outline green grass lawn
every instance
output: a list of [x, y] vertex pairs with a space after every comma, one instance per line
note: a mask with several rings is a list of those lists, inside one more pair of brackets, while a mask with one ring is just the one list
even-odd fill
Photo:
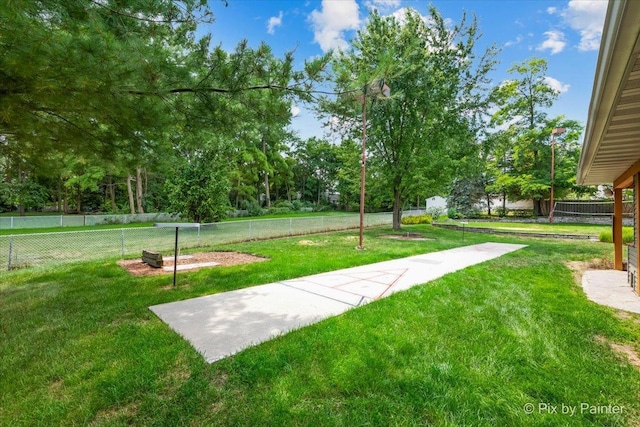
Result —
[[[101, 230], [110, 229], [132, 228], [139, 227], [152, 227], [155, 222], [136, 222], [138, 223], [116, 224], [95, 225], [66, 227], [27, 228], [0, 229], [0, 235], [36, 234], [37, 233], [50, 233], [76, 231]], [[266, 215], [253, 217], [228, 218], [221, 222], [229, 222], [253, 220], [279, 219], [288, 218], [322, 217], [331, 216], [358, 215], [357, 213], [334, 211], [327, 211], [325, 212], [292, 212], [284, 214], [280, 214]]]
[[294, 217], [292, 218], [305, 217], [332, 216], [351, 215], [360, 215], [356, 212], [334, 211], [306, 212], [305, 211], [294, 211], [280, 214], [268, 214], [259, 216], [230, 218], [225, 218], [222, 222], [236, 221], [249, 220], [272, 219], [276, 219]]
[[137, 223], [117, 224], [94, 225], [90, 226], [59, 227], [31, 228], [0, 229], [0, 235], [15, 235], [26, 234], [49, 233], [58, 233], [76, 231], [101, 230], [129, 228], [150, 227], [154, 226], [154, 222], [141, 222]]
[[[0, 390], [0, 425], [291, 425], [449, 425], [504, 426], [638, 425], [640, 421], [640, 373], [604, 341], [629, 345], [640, 351], [640, 315], [622, 315], [587, 300], [564, 262], [610, 256], [612, 245], [585, 241], [561, 241], [467, 234], [463, 243], [460, 232], [415, 225], [404, 230], [423, 232], [431, 241], [399, 241], [376, 238], [391, 231], [383, 228], [366, 232], [365, 251], [354, 251], [356, 231], [229, 245], [217, 249], [246, 251], [271, 258], [268, 262], [179, 274], [177, 290], [170, 287], [171, 276], [133, 278], [111, 261], [59, 266], [46, 271], [27, 270], [2, 273], [0, 284]], [[147, 306], [367, 263], [486, 241], [525, 243], [528, 247], [494, 260], [480, 264], [272, 340], [208, 366], [197, 352], [149, 311]], [[621, 407], [619, 414], [592, 414], [589, 407], [582, 411], [580, 404]], [[577, 409], [573, 416], [561, 414], [562, 405]], [[302, 239], [313, 241], [314, 245], [300, 245]]]
[[[464, 225], [467, 227], [492, 228], [498, 230], [538, 233], [578, 234], [584, 235], [597, 236], [603, 231], [611, 231], [611, 225], [582, 224], [583, 223], [556, 223], [552, 224], [546, 223], [531, 223], [488, 221], [475, 222], [470, 221]], [[445, 221], [442, 223], [449, 224], [461, 225], [460, 221]], [[624, 227], [629, 229], [632, 227]]]

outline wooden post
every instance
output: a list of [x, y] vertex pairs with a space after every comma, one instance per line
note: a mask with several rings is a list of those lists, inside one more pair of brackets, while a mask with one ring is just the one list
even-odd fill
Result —
[[612, 235], [613, 233], [614, 253], [614, 268], [617, 270], [623, 270], [623, 252], [622, 229], [623, 223], [622, 218], [623, 211], [622, 206], [622, 189], [617, 187], [614, 191], [614, 205], [613, 226]]
[[[634, 181], [634, 211], [635, 209], [634, 215], [635, 219], [634, 224], [634, 249], [632, 249], [636, 251], [636, 260], [640, 255], [640, 242], [638, 242], [638, 234], [640, 231], [640, 215], [639, 211], [640, 207], [640, 174], [636, 173]], [[636, 285], [636, 291], [640, 296], [640, 286]], [[638, 266], [635, 267], [638, 268]]]

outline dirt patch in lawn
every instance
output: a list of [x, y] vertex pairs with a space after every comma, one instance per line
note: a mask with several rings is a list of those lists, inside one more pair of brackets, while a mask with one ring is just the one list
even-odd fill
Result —
[[[194, 271], [203, 268], [209, 268], [217, 266], [228, 266], [266, 261], [268, 259], [249, 254], [234, 252], [202, 252], [180, 256], [177, 263], [178, 268], [182, 267], [189, 271]], [[139, 259], [125, 260], [118, 261], [118, 264], [134, 276], [141, 276], [163, 274], [173, 274], [174, 259], [172, 255], [164, 258], [163, 266], [171, 268], [166, 269], [162, 268], [155, 268], [143, 262]], [[214, 265], [197, 266], [204, 263], [217, 263]]]
[[596, 270], [602, 270], [613, 269], [613, 261], [608, 257], [606, 256], [602, 258], [597, 258], [590, 261], [567, 261], [566, 264], [568, 268], [572, 271], [573, 275], [575, 281], [580, 285], [582, 284], [582, 276], [584, 272], [589, 269]]
[[403, 233], [405, 234], [383, 235], [379, 236], [380, 238], [398, 240], [405, 240], [422, 241], [435, 240], [430, 238], [425, 238], [422, 234], [418, 233]]
[[605, 337], [601, 336], [595, 336], [595, 340], [602, 343], [606, 344], [617, 354], [628, 360], [631, 365], [640, 370], [640, 358], [637, 353], [631, 345], [625, 344], [619, 344], [609, 340]]

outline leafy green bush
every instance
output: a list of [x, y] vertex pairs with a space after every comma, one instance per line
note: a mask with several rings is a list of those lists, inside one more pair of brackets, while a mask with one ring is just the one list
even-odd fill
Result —
[[287, 207], [272, 207], [267, 209], [267, 213], [270, 214], [283, 214], [290, 213], [291, 211], [291, 209]]
[[456, 208], [450, 207], [447, 212], [447, 216], [451, 219], [460, 219], [464, 216], [455, 209]]
[[330, 205], [318, 204], [317, 204], [313, 206], [313, 211], [316, 212], [322, 212], [331, 211], [332, 209]]
[[260, 205], [257, 201], [253, 200], [246, 200], [242, 202], [242, 208], [247, 211], [249, 216], [259, 216], [263, 214], [263, 211]]
[[426, 214], [430, 215], [432, 218], [437, 219], [444, 215], [445, 213], [445, 209], [441, 207], [437, 207], [433, 206], [435, 207], [430, 207], [426, 209]]
[[296, 199], [292, 203], [292, 210], [296, 211], [300, 211], [300, 210], [304, 205], [301, 201]]
[[290, 210], [295, 210], [294, 207], [293, 203], [286, 200], [279, 200], [281, 201], [277, 201], [273, 206], [275, 208], [286, 208]]
[[532, 209], [509, 209], [506, 215], [511, 217], [524, 218], [535, 218], [536, 216], [535, 211]]
[[[623, 227], [622, 234], [623, 239], [623, 243], [634, 243], [634, 235], [633, 228], [629, 227]], [[612, 243], [613, 239], [612, 238], [612, 230], [607, 230], [601, 232], [599, 236], [599, 242]]]
[[430, 224], [432, 223], [432, 219], [431, 215], [425, 214], [421, 215], [411, 216], [402, 217], [401, 223], [405, 225], [426, 224]]

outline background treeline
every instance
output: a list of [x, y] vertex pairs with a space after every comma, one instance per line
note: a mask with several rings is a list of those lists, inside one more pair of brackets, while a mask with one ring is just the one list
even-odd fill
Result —
[[[196, 37], [198, 27], [214, 20], [206, 0], [125, 0], [28, 0], [0, 5], [0, 210], [56, 210], [62, 212], [122, 212], [169, 211], [197, 221], [217, 221], [233, 210], [336, 208], [357, 211], [359, 202], [363, 112], [367, 113], [367, 210], [394, 210], [394, 229], [400, 226], [402, 208], [435, 195], [449, 195], [451, 208], [464, 212], [495, 196], [514, 200], [533, 199], [537, 213], [542, 215], [550, 186], [550, 133], [555, 126], [568, 129], [556, 139], [556, 193], [558, 198], [593, 191], [574, 185], [582, 124], [564, 117], [548, 117], [546, 112], [559, 95], [546, 78], [546, 61], [537, 57], [511, 67], [512, 78], [497, 84], [488, 77], [498, 61], [499, 50], [493, 46], [479, 50], [480, 31], [474, 17], [464, 16], [459, 23], [446, 22], [437, 10], [431, 7], [428, 20], [409, 8], [402, 18], [371, 12], [365, 27], [357, 33], [346, 52], [332, 52], [298, 66], [291, 52], [278, 59], [266, 43], [252, 49], [246, 41], [227, 53], [210, 36]], [[315, 111], [331, 132], [331, 139], [313, 138], [302, 140], [291, 130], [292, 110], [302, 104]]]

